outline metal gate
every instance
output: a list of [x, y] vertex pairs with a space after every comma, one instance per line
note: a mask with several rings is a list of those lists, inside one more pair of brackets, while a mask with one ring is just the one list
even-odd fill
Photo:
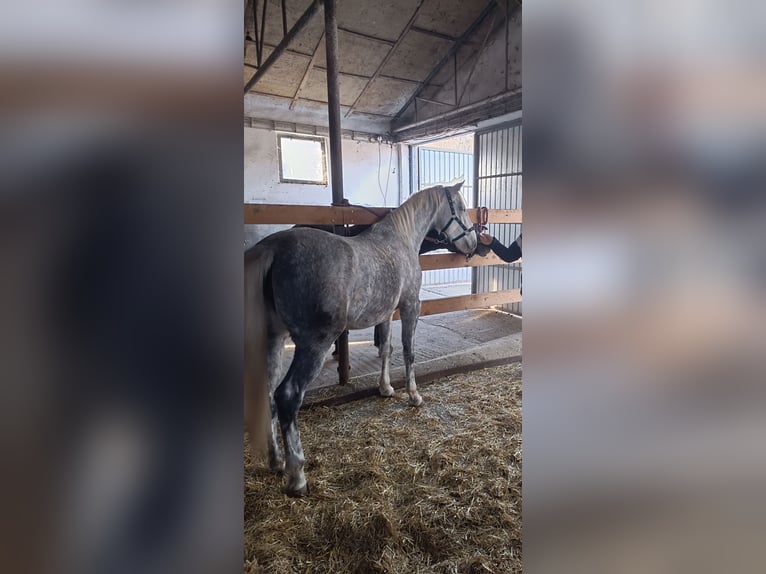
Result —
[[[521, 119], [511, 123], [495, 126], [476, 133], [474, 147], [476, 172], [475, 187], [475, 205], [487, 207], [491, 209], [521, 209], [522, 201], [522, 130]], [[521, 288], [521, 266], [517, 264], [506, 264], [473, 268], [472, 291], [476, 293]], [[521, 232], [521, 224], [490, 224], [488, 232], [494, 236], [506, 246], [510, 245]], [[521, 302], [499, 306], [500, 309], [521, 315]]]
[[[465, 177], [465, 182], [460, 190], [468, 207], [473, 207], [474, 197], [474, 159], [471, 153], [448, 151], [422, 147], [417, 147], [416, 159], [417, 163], [417, 169], [413, 170], [417, 177], [415, 189], [420, 190], [435, 184], [446, 182], [459, 177]], [[471, 268], [465, 268], [423, 271], [422, 285], [452, 285], [463, 284], [467, 286], [472, 282]]]

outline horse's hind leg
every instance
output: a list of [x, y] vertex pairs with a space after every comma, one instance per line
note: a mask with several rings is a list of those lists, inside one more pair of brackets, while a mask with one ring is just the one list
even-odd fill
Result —
[[285, 377], [277, 388], [274, 394], [286, 455], [285, 466], [286, 488], [287, 493], [294, 496], [305, 496], [308, 492], [305, 475], [303, 470], [305, 459], [301, 443], [297, 422], [297, 415], [303, 399], [305, 390], [308, 385], [318, 374], [323, 366], [324, 356], [332, 340], [332, 338], [325, 343], [308, 346], [296, 346], [295, 355], [288, 371]]
[[269, 461], [269, 466], [272, 471], [279, 472], [283, 470], [285, 465], [283, 455], [277, 439], [278, 433], [278, 417], [276, 403], [274, 397], [274, 393], [279, 383], [282, 369], [282, 358], [286, 333], [275, 335], [270, 333], [267, 360], [267, 370], [269, 385], [269, 399], [271, 418], [271, 423], [269, 427], [268, 447]]
[[406, 386], [411, 405], [416, 406], [420, 406], [423, 400], [417, 390], [414, 372], [414, 340], [415, 330], [420, 311], [420, 301], [416, 299], [415, 303], [405, 306], [400, 306], [400, 313], [402, 328], [402, 339], [406, 378]]
[[379, 380], [379, 391], [382, 396], [389, 397], [394, 395], [394, 390], [390, 383], [390, 376], [389, 371], [391, 347], [390, 341], [391, 339], [391, 319], [389, 321], [376, 325], [375, 332], [379, 337], [379, 355], [382, 359], [382, 363], [381, 374]]

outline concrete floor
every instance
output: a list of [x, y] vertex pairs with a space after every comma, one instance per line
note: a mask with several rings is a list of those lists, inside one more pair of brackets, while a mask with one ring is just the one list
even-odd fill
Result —
[[[416, 358], [416, 375], [468, 364], [513, 357], [521, 355], [521, 318], [494, 310], [468, 310], [419, 318], [416, 330], [415, 350]], [[317, 391], [321, 389], [334, 393], [343, 389], [349, 392], [376, 385], [382, 363], [373, 344], [373, 328], [350, 331], [349, 338], [351, 371], [349, 385], [341, 389], [338, 385], [338, 364], [329, 351], [323, 369], [317, 378], [308, 388], [307, 400], [311, 400], [311, 395], [327, 395]], [[392, 341], [394, 349], [391, 359], [391, 381], [404, 380], [404, 372], [401, 339], [401, 323], [396, 320], [393, 324]], [[421, 290], [421, 300], [470, 293], [470, 285], [455, 285], [443, 287], [428, 287]], [[293, 345], [288, 341], [285, 353], [284, 373], [292, 358]]]

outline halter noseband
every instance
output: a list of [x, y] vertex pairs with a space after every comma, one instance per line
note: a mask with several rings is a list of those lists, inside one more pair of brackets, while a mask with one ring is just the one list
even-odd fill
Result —
[[[473, 225], [470, 227], [466, 227], [461, 220], [457, 218], [453, 200], [449, 191], [446, 189], [444, 190], [450, 209], [451, 217], [439, 233], [447, 237], [453, 244], [460, 239], [470, 233], [475, 231], [477, 225]], [[453, 238], [448, 236], [445, 232], [453, 222], [457, 223], [463, 231], [457, 236]]]

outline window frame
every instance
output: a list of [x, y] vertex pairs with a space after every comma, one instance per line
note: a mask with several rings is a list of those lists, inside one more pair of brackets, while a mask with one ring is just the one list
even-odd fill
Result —
[[[277, 151], [279, 167], [279, 179], [280, 183], [292, 183], [323, 186], [328, 186], [327, 154], [325, 139], [323, 136], [319, 136], [289, 133], [277, 133]], [[321, 149], [322, 173], [323, 177], [321, 181], [295, 179], [284, 177], [283, 160], [283, 153], [282, 142], [283, 138], [292, 139], [298, 139], [316, 142], [320, 143]]]

